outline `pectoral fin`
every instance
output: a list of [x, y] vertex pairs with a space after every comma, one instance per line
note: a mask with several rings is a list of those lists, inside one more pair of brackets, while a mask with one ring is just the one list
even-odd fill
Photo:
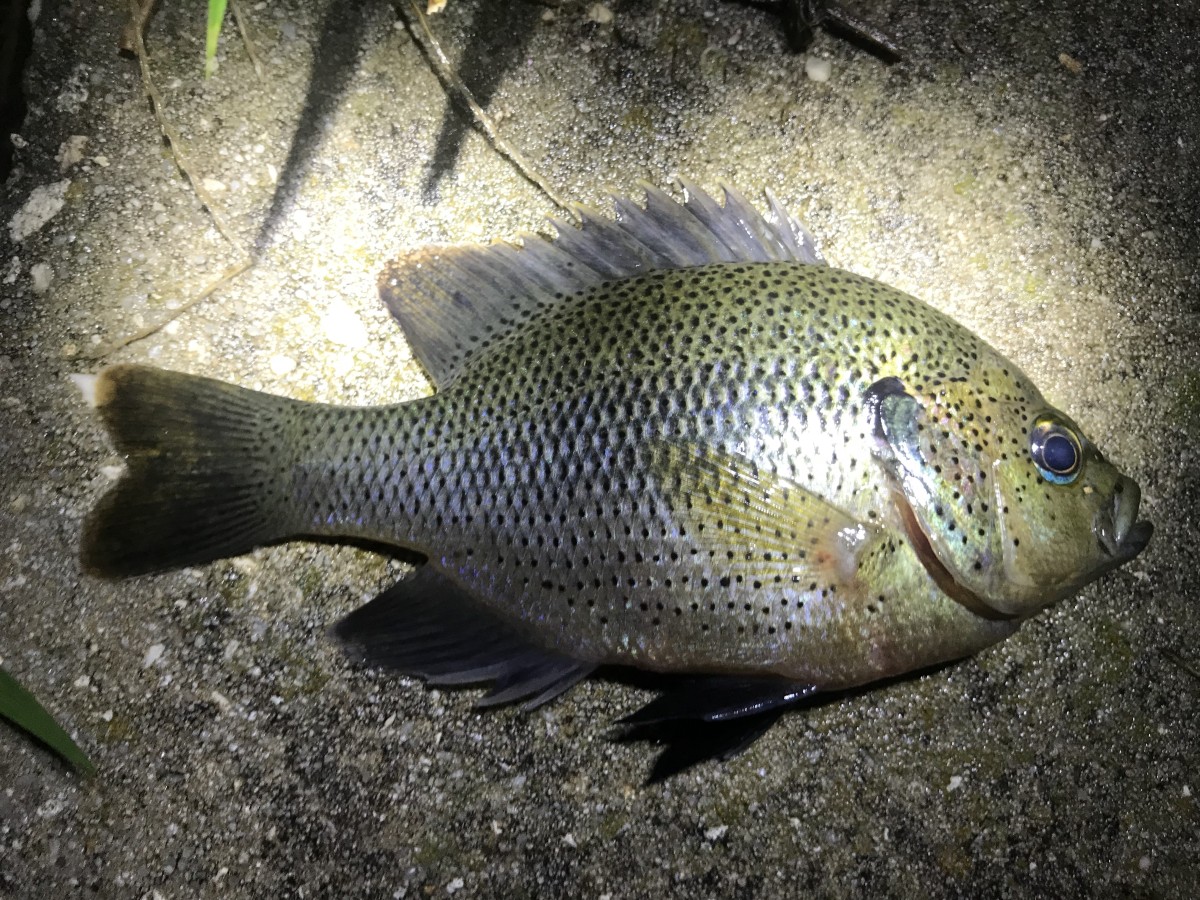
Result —
[[697, 676], [681, 680], [649, 703], [616, 723], [624, 729], [620, 736], [621, 741], [649, 740], [667, 745], [656, 760], [648, 782], [657, 782], [709, 759], [724, 761], [744, 751], [768, 730], [787, 709], [806, 700], [816, 693], [817, 687], [778, 679], [719, 676]]
[[729, 571], [767, 583], [785, 578], [792, 584], [838, 585], [851, 581], [857, 572], [861, 551], [879, 532], [787, 478], [762, 469], [745, 458], [696, 445], [662, 441], [655, 446], [652, 468], [682, 530], [681, 537], [718, 559], [727, 559]]

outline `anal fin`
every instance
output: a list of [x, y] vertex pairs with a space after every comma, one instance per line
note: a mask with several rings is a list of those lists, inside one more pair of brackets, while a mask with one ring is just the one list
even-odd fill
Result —
[[517, 628], [489, 609], [472, 594], [427, 564], [411, 577], [391, 587], [369, 603], [342, 618], [330, 631], [347, 646], [348, 653], [366, 663], [420, 678], [430, 685], [462, 685], [492, 683], [492, 690], [479, 701], [479, 707], [522, 701], [525, 709], [535, 708], [557, 697], [594, 671], [595, 664], [534, 646]]

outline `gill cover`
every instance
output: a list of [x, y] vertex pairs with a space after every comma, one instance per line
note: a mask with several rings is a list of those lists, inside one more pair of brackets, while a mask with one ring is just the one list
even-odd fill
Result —
[[1151, 525], [1136, 520], [1140, 494], [1136, 483], [1120, 474], [1064, 415], [1047, 406], [1031, 385], [1019, 384], [1008, 402], [975, 391], [965, 378], [931, 386], [918, 398], [896, 376], [878, 380], [868, 391], [865, 406], [874, 430], [875, 454], [891, 478], [894, 497], [911, 541], [943, 591], [981, 615], [1024, 618], [1140, 553], [1150, 538]]

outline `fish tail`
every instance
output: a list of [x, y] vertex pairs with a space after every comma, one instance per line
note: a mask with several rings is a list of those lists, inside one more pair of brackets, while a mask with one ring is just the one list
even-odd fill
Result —
[[116, 365], [93, 376], [74, 376], [76, 383], [101, 416], [115, 447], [126, 458], [127, 470], [84, 521], [80, 562], [86, 572], [107, 577], [121, 577], [198, 564], [242, 553], [295, 532], [294, 516], [287, 501], [280, 461], [294, 401], [197, 376], [135, 365]]

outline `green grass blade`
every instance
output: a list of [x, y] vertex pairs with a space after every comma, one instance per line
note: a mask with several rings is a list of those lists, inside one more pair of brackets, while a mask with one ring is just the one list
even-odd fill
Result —
[[51, 749], [84, 773], [90, 775], [95, 773], [94, 766], [70, 737], [32, 695], [4, 670], [0, 668], [0, 717], [7, 719], [47, 745]]
[[227, 0], [208, 0], [208, 14], [206, 38], [205, 71], [206, 77], [211, 75], [215, 72], [216, 66], [215, 56], [220, 32], [227, 8]]

